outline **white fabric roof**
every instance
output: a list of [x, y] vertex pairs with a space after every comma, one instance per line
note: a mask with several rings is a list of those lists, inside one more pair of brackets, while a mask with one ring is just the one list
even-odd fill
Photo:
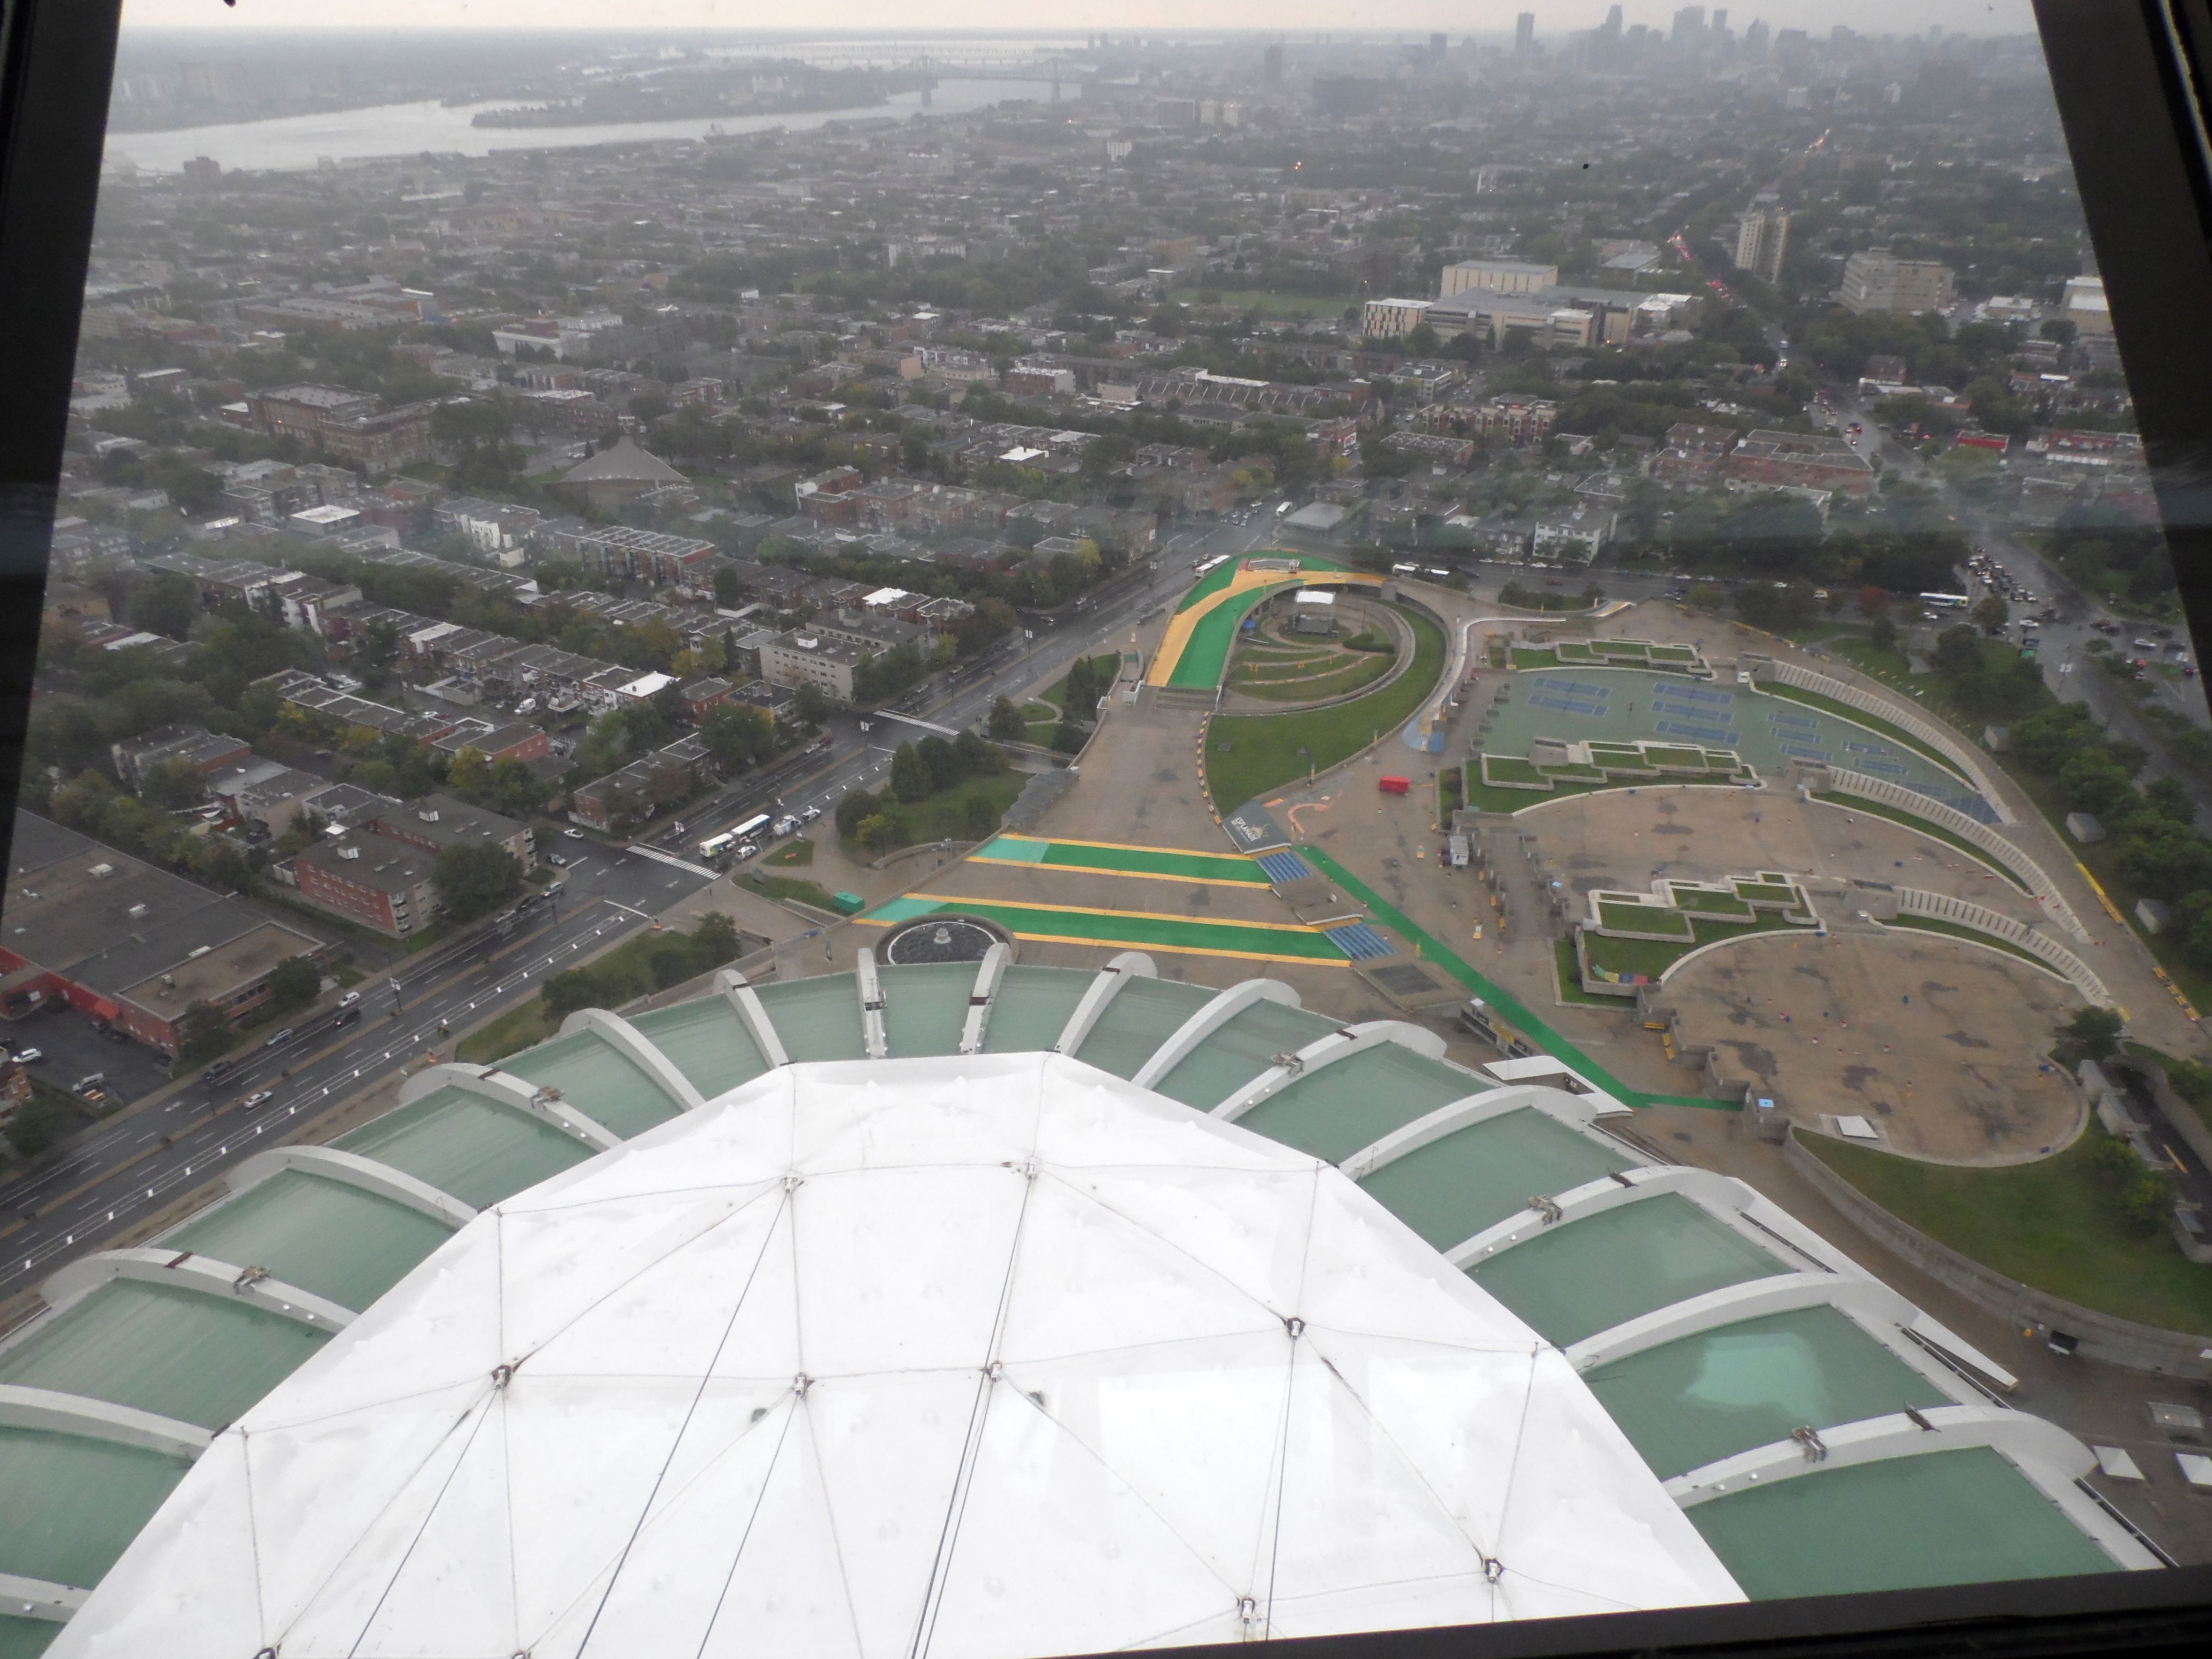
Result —
[[772, 1073], [480, 1215], [216, 1441], [58, 1638], [52, 1654], [238, 1659], [272, 1647], [286, 1659], [775, 1654], [788, 1659], [999, 1659], [1141, 1645], [1535, 1617], [1741, 1599], [1735, 1584], [1564, 1358], [1332, 1167], [1060, 1056], [1030, 1054], [795, 1066]]

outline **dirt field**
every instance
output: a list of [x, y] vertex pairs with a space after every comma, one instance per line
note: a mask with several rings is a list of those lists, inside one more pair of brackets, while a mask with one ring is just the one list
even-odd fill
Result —
[[2027, 1161], [2066, 1145], [2081, 1126], [2081, 1096], [2062, 1072], [2040, 1068], [2052, 1026], [2081, 1005], [2070, 988], [2045, 973], [1978, 946], [1936, 936], [1853, 932], [1820, 939], [1771, 935], [1749, 939], [1691, 961], [1668, 981], [1661, 1000], [1680, 1012], [1677, 1039], [1686, 1046], [1714, 1045], [1723, 1074], [1755, 1079], [1800, 1116], [1863, 1114], [1878, 1127], [1893, 1151], [1940, 1162], [1988, 1164]]

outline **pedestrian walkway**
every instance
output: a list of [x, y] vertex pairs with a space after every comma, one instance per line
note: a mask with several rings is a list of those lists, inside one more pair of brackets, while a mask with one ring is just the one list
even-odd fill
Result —
[[1437, 963], [1547, 1054], [1564, 1062], [1593, 1085], [1632, 1107], [1668, 1104], [1727, 1109], [1735, 1103], [1704, 1097], [1653, 1094], [1631, 1088], [1546, 1024], [1516, 997], [1477, 971], [1322, 850], [1309, 846], [1304, 853], [1317, 867], [1367, 906], [1377, 919], [1420, 949], [1422, 956]]

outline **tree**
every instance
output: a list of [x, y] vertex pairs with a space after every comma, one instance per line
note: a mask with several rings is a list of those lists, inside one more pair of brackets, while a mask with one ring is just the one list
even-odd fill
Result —
[[443, 850], [437, 860], [431, 878], [442, 911], [456, 922], [472, 921], [514, 899], [522, 888], [522, 867], [504, 847], [489, 842], [460, 842]]
[[2194, 825], [2197, 811], [2196, 804], [2187, 786], [2176, 777], [2162, 776], [2154, 779], [2144, 787], [2143, 793], [2149, 805], [2161, 814], [2185, 826]]
[[161, 811], [175, 811], [194, 805], [203, 799], [205, 788], [204, 776], [197, 764], [181, 757], [172, 757], [147, 769], [142, 775], [139, 793], [143, 799]]
[[805, 684], [797, 689], [793, 708], [793, 716], [799, 724], [811, 727], [819, 727], [829, 719], [832, 708], [828, 697], [817, 686]]
[[2117, 1053], [2124, 1023], [2118, 1011], [2109, 1007], [2090, 1006], [2080, 1010], [2070, 1020], [2055, 1029], [2058, 1041], [2053, 1054], [2071, 1067], [2084, 1060], [2105, 1061]]
[[190, 1005], [178, 1022], [179, 1062], [189, 1066], [213, 1059], [226, 1051], [235, 1040], [235, 1033], [228, 1016], [215, 1005], [202, 1000]]
[[988, 734], [992, 739], [1001, 742], [1020, 742], [1027, 740], [1027, 727], [1017, 706], [1007, 697], [1001, 696], [994, 701], [988, 720]]
[[773, 720], [764, 711], [747, 704], [725, 702], [711, 708], [700, 727], [700, 737], [710, 757], [725, 773], [736, 772], [756, 763], [773, 749]]
[[891, 769], [891, 792], [899, 802], [910, 804], [921, 800], [932, 793], [929, 769], [913, 744], [902, 741], [894, 754]]
[[1959, 625], [1946, 630], [1937, 637], [1933, 654], [1934, 665], [1938, 672], [1948, 677], [1961, 677], [1977, 672], [1982, 665], [1981, 651], [1976, 630], [1969, 625]]
[[1895, 623], [1887, 614], [1875, 615], [1869, 630], [1869, 640], [1878, 648], [1891, 649], [1895, 647], [1898, 637], [1898, 630]]
[[130, 597], [129, 617], [134, 627], [180, 641], [186, 638], [192, 623], [201, 615], [198, 585], [190, 576], [166, 572], [157, 574], [138, 586]]
[[484, 754], [473, 746], [464, 746], [453, 757], [448, 769], [447, 783], [453, 791], [470, 799], [479, 799], [488, 792], [491, 766]]
[[1064, 697], [1064, 716], [1067, 720], [1086, 723], [1093, 720], [1101, 690], [1097, 684], [1089, 659], [1079, 657], [1072, 665], [1066, 677]]
[[269, 975], [270, 1004], [275, 1012], [281, 1016], [307, 1006], [319, 995], [322, 975], [319, 964], [310, 956], [301, 955], [285, 958], [276, 964]]
[[1861, 587], [1856, 599], [1857, 607], [1861, 614], [1869, 618], [1874, 618], [1886, 616], [1890, 609], [1890, 595], [1886, 589], [1873, 585]]
[[1999, 594], [1990, 593], [1979, 601], [1974, 607], [1972, 615], [1973, 620], [1988, 635], [1999, 635], [2009, 620], [2009, 611], [2006, 601]]

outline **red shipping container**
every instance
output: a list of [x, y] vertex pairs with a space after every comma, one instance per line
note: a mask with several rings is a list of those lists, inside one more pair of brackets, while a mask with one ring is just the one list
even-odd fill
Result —
[[1409, 793], [1412, 781], [1407, 777], [1385, 775], [1379, 779], [1379, 789], [1384, 793], [1401, 795]]

